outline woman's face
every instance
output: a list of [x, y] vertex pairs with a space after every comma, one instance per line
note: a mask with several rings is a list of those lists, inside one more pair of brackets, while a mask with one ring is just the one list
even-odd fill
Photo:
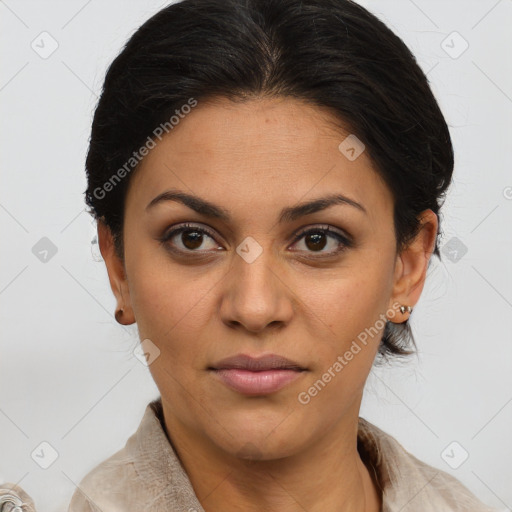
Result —
[[[126, 280], [120, 273], [113, 287], [127, 318], [135, 320], [150, 357], [150, 370], [162, 396], [166, 421], [177, 424], [228, 453], [241, 455], [248, 446], [262, 458], [279, 458], [301, 451], [344, 422], [349, 425], [357, 419], [363, 388], [379, 344], [386, 316], [402, 323], [407, 317], [396, 312], [396, 303], [414, 304], [420, 293], [436, 227], [434, 217], [428, 234], [407, 261], [395, 253], [392, 195], [364, 152], [354, 159], [361, 147], [344, 140], [349, 134], [336, 129], [328, 112], [293, 99], [260, 99], [237, 104], [221, 98], [214, 103], [200, 103], [151, 150], [133, 176], [126, 198], [124, 233]], [[253, 378], [255, 372], [218, 371], [220, 360], [241, 354], [256, 357], [273, 354], [293, 360], [304, 371], [274, 370]], [[155, 199], [165, 192], [177, 192], [198, 198], [187, 207], [182, 201]], [[111, 252], [105, 257], [112, 283], [117, 263]], [[343, 196], [347, 200], [329, 201], [335, 196]], [[187, 231], [171, 233], [187, 224]], [[313, 201], [313, 207], [299, 208]]]

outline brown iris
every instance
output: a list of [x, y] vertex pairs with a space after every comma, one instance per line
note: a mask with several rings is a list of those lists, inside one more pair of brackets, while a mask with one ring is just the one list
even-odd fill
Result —
[[326, 235], [322, 233], [315, 233], [306, 235], [305, 239], [305, 243], [308, 248], [315, 251], [320, 250], [324, 248], [326, 244]]
[[200, 247], [203, 241], [203, 234], [196, 230], [190, 229], [182, 232], [182, 240], [183, 244], [186, 248], [191, 250]]

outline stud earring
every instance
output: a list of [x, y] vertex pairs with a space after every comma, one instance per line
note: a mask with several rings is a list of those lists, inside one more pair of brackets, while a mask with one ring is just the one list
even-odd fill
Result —
[[406, 306], [402, 305], [399, 309], [402, 314], [409, 313], [411, 313], [413, 310], [414, 309], [410, 306]]
[[119, 308], [121, 309], [117, 309], [115, 313], [115, 318], [118, 323], [122, 324], [121, 320], [120, 320], [123, 314], [124, 310], [123, 308]]

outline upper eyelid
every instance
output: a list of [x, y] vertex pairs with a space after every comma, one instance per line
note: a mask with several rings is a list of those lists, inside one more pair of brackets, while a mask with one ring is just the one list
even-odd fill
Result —
[[194, 224], [185, 222], [176, 226], [174, 226], [170, 229], [166, 230], [163, 237], [167, 237], [172, 234], [174, 236], [175, 232], [177, 231], [197, 229], [205, 233], [212, 238], [215, 238], [212, 228]]
[[329, 233], [340, 235], [350, 240], [351, 236], [343, 230], [339, 228], [334, 227], [330, 225], [322, 224], [315, 225], [310, 225], [304, 228], [301, 228], [294, 237], [294, 241], [298, 237], [300, 237], [307, 233], [311, 231], [316, 231], [314, 230], [323, 231]]

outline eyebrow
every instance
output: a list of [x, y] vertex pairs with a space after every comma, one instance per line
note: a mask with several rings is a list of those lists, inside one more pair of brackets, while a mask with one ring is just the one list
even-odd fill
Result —
[[[145, 211], [149, 210], [158, 204], [168, 201], [173, 201], [181, 203], [200, 214], [204, 216], [228, 222], [231, 218], [229, 211], [223, 208], [197, 196], [180, 191], [174, 190], [168, 190], [158, 195], [146, 206]], [[367, 214], [367, 212], [363, 205], [341, 194], [334, 194], [319, 198], [290, 207], [282, 208], [278, 223], [291, 222], [303, 216], [311, 214], [328, 208], [335, 205], [349, 205]]]

